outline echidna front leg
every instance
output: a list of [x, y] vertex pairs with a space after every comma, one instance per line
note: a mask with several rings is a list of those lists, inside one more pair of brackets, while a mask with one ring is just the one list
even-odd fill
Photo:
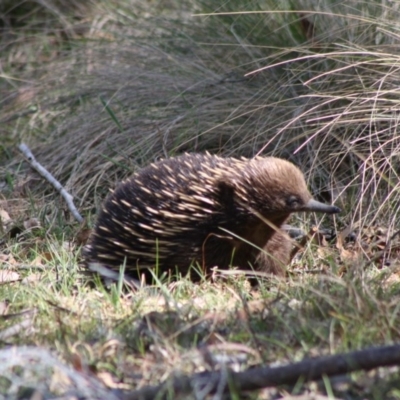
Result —
[[257, 257], [256, 262], [256, 267], [259, 271], [276, 275], [282, 277], [286, 275], [286, 268], [290, 261], [290, 256], [293, 245], [293, 242], [286, 232], [278, 231], [272, 235], [272, 236]]

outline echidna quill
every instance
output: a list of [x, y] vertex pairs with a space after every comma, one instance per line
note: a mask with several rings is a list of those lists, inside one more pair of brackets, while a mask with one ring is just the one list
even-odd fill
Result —
[[[313, 199], [307, 188], [304, 177], [300, 170], [290, 162], [272, 157], [249, 159], [224, 158], [207, 154], [187, 154], [154, 163], [140, 170], [129, 179], [121, 183], [105, 201], [90, 241], [84, 251], [87, 264], [96, 263], [118, 272], [121, 265], [125, 263], [125, 272], [132, 277], [151, 276], [150, 269], [159, 274], [166, 272], [184, 275], [194, 267], [207, 274], [215, 265], [224, 270], [233, 266], [245, 269], [283, 275], [288, 260], [291, 246], [288, 236], [279, 229], [293, 212], [307, 212], [338, 213], [340, 208], [321, 203]], [[196, 279], [196, 274], [191, 273], [192, 279]]]

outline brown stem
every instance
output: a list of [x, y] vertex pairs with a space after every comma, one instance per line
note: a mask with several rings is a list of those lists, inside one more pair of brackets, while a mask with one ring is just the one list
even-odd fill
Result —
[[374, 347], [358, 351], [331, 356], [309, 359], [289, 365], [275, 368], [261, 367], [252, 368], [242, 372], [234, 372], [225, 370], [199, 373], [189, 376], [175, 377], [158, 386], [149, 386], [126, 394], [122, 399], [127, 400], [135, 400], [166, 399], [172, 394], [183, 394], [195, 391], [204, 395], [222, 391], [227, 393], [231, 387], [239, 392], [256, 390], [268, 387], [296, 383], [301, 376], [304, 381], [318, 380], [325, 376], [331, 377], [359, 370], [370, 370], [378, 367], [400, 365], [400, 345], [391, 345], [393, 346]]

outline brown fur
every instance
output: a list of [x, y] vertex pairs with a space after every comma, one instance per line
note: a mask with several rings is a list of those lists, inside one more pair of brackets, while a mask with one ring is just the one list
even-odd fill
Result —
[[[96, 262], [118, 271], [121, 264], [126, 260], [126, 272], [131, 275], [144, 275], [151, 277], [150, 269], [154, 271], [186, 274], [192, 264], [207, 274], [212, 267], [226, 268], [237, 266], [243, 269], [256, 269], [281, 275], [289, 259], [290, 241], [277, 230], [293, 212], [306, 210], [312, 198], [307, 188], [303, 175], [299, 169], [287, 161], [270, 157], [250, 160], [229, 158], [200, 154], [188, 154], [153, 164], [139, 171], [131, 178], [117, 187], [105, 202], [99, 216], [93, 236], [85, 251], [85, 257], [88, 264]], [[327, 212], [338, 212], [336, 208], [319, 204]], [[259, 252], [264, 247], [269, 255]]]
[[265, 246], [262, 252], [259, 253], [256, 261], [257, 269], [261, 271], [283, 277], [286, 275], [286, 268], [290, 261], [290, 256], [293, 245], [293, 241], [286, 232], [277, 231], [270, 239]]

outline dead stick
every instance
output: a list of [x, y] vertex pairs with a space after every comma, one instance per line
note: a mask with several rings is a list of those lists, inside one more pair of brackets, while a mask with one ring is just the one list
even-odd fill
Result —
[[331, 356], [309, 359], [289, 365], [275, 368], [261, 367], [252, 368], [242, 372], [235, 372], [229, 371], [226, 377], [226, 371], [203, 372], [189, 376], [176, 377], [158, 386], [150, 386], [126, 394], [122, 400], [135, 400], [166, 399], [172, 394], [176, 395], [207, 390], [208, 395], [220, 390], [219, 385], [224, 384], [224, 392], [228, 392], [232, 386], [237, 392], [258, 390], [263, 388], [287, 384], [294, 384], [301, 378], [305, 381], [319, 380], [324, 376], [330, 377], [360, 370], [370, 370], [378, 367], [400, 365], [400, 345], [391, 345], [393, 346], [374, 347], [358, 351]]
[[58, 181], [37, 161], [29, 148], [26, 144], [22, 143], [17, 147], [23, 154], [32, 167], [50, 183], [60, 194], [65, 200], [67, 204], [68, 208], [72, 214], [78, 222], [82, 222], [83, 220], [82, 216], [80, 215], [73, 202], [73, 196], [68, 193], [64, 188], [59, 181]]

